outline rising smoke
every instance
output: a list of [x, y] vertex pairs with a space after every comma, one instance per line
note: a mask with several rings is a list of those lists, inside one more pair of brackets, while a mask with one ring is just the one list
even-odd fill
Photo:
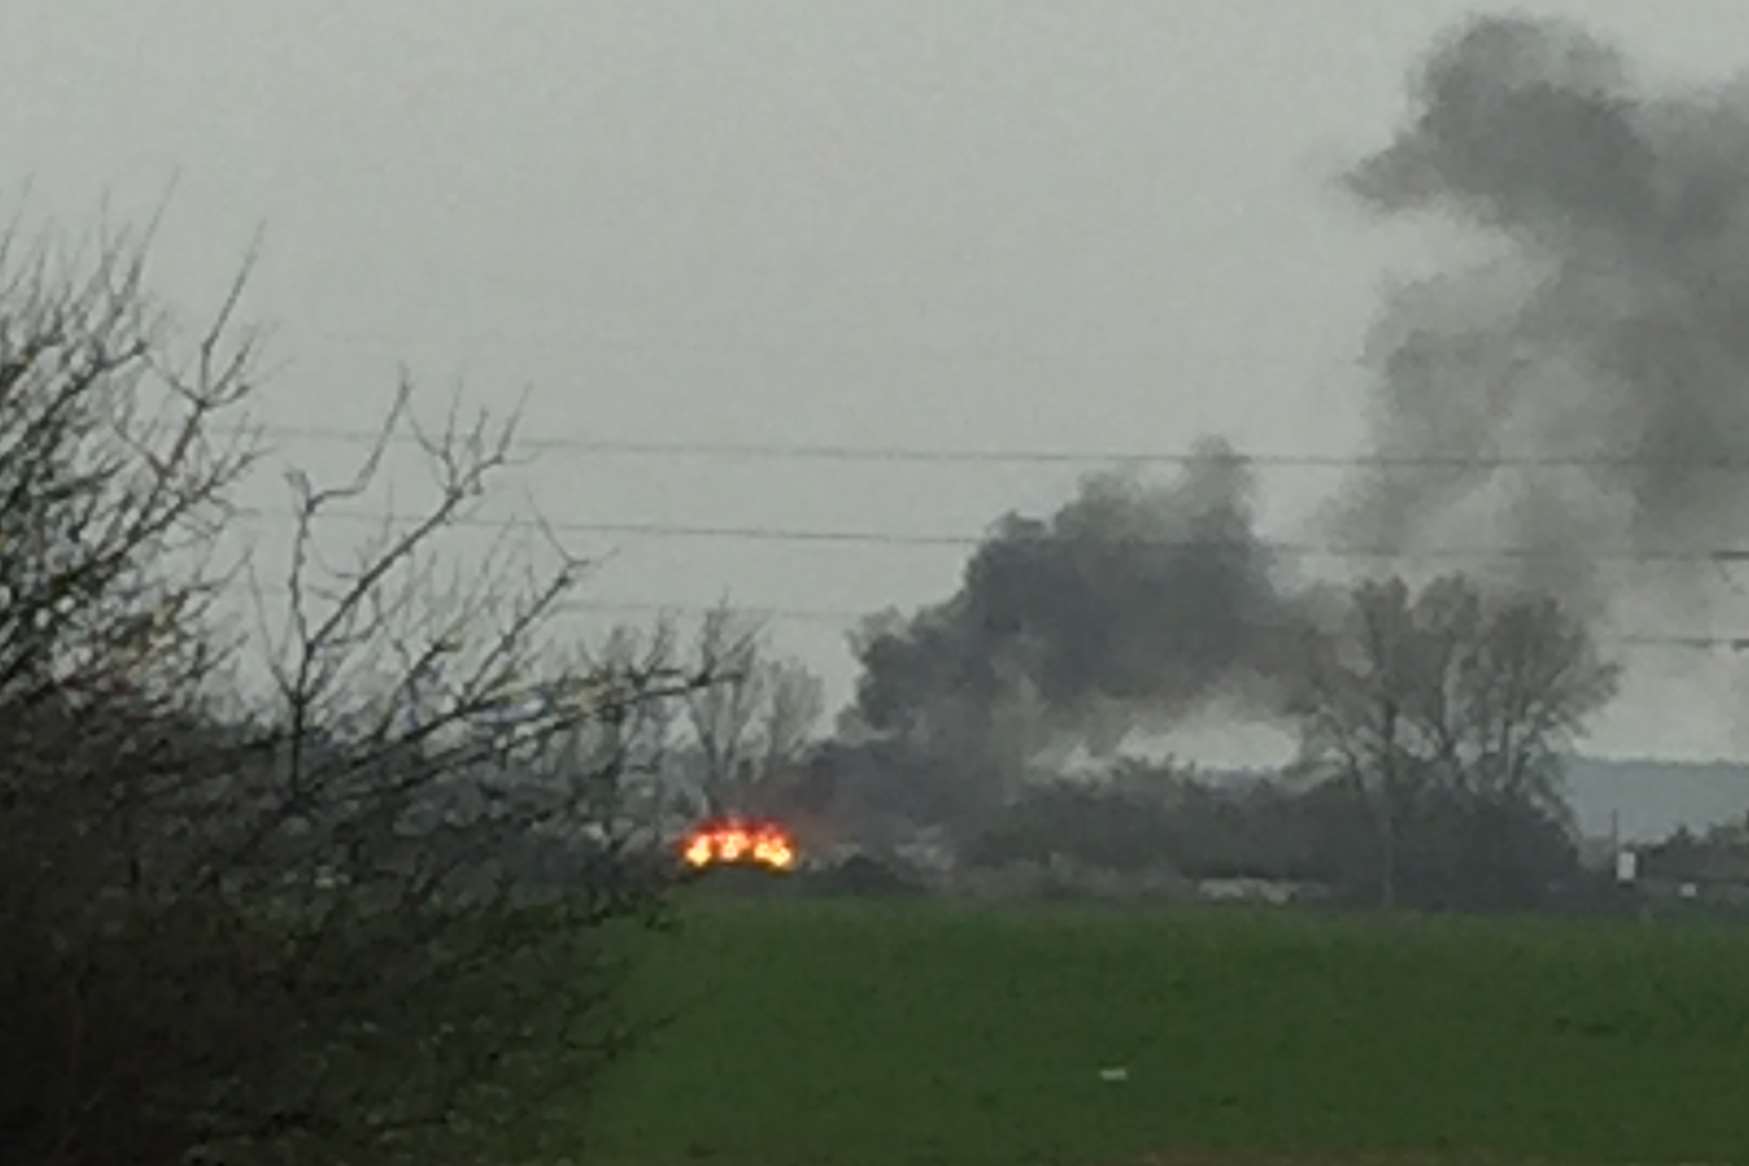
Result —
[[1598, 547], [1635, 552], [1689, 551], [1745, 543], [1749, 474], [1718, 469], [1720, 461], [1749, 461], [1749, 92], [1727, 90], [1651, 96], [1638, 89], [1619, 55], [1574, 26], [1559, 22], [1487, 17], [1462, 26], [1436, 46], [1416, 77], [1414, 114], [1389, 145], [1347, 175], [1348, 190], [1379, 216], [1436, 215], [1476, 228], [1492, 246], [1495, 262], [1402, 289], [1391, 297], [1367, 353], [1377, 369], [1371, 441], [1380, 453], [1488, 458], [1614, 459], [1605, 465], [1368, 473], [1347, 491], [1336, 522], [1339, 535], [1407, 551], [1457, 543], [1507, 544], [1540, 552], [1521, 562], [1528, 582], [1555, 590], [1575, 605], [1601, 615], [1626, 587], [1692, 605], [1697, 578], [1598, 569]]
[[[1489, 261], [1393, 291], [1366, 348], [1375, 371], [1369, 441], [1377, 455], [1464, 461], [1443, 469], [1420, 464], [1360, 472], [1332, 505], [1328, 536], [1402, 555], [1457, 546], [1522, 548], [1528, 555], [1500, 560], [1510, 581], [1552, 591], [1574, 610], [1597, 619], [1623, 596], [1693, 610], [1703, 572], [1603, 570], [1597, 551], [1683, 552], [1749, 543], [1749, 473], [1720, 469], [1719, 462], [1749, 463], [1749, 91], [1644, 95], [1617, 54], [1573, 25], [1490, 17], [1469, 22], [1436, 45], [1415, 79], [1413, 114], [1389, 145], [1348, 172], [1344, 185], [1361, 206], [1380, 217], [1434, 216], [1462, 223], [1481, 235]], [[1096, 477], [1048, 522], [1007, 517], [969, 560], [959, 592], [942, 605], [870, 625], [857, 646], [863, 670], [851, 723], [878, 741], [903, 741], [937, 771], [993, 785], [1078, 744], [1104, 753], [1135, 728], [1163, 729], [1212, 704], [1269, 717], [1276, 711], [1318, 589], [1288, 585], [1252, 527], [1253, 481], [1242, 458], [1212, 442], [1174, 484], [1153, 487], [1125, 477]], [[1489, 459], [1567, 461], [1568, 465], [1489, 465]]]
[[1166, 728], [1215, 699], [1261, 711], [1275, 704], [1296, 612], [1277, 580], [1270, 553], [1253, 531], [1253, 480], [1247, 464], [1222, 443], [1210, 441], [1168, 484], [1149, 484], [1124, 475], [1095, 476], [1047, 522], [1008, 515], [970, 558], [957, 595], [904, 621], [890, 616], [866, 629], [858, 648], [864, 670], [857, 691], [856, 720], [869, 732], [905, 740], [929, 757], [953, 759], [957, 772], [996, 783], [1077, 746], [1106, 755], [1134, 728]]

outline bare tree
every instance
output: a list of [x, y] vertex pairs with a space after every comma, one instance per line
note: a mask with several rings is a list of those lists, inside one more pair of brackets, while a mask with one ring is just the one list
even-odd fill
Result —
[[1296, 705], [1301, 727], [1301, 763], [1309, 773], [1343, 779], [1365, 800], [1376, 824], [1380, 855], [1378, 896], [1386, 907], [1396, 904], [1406, 825], [1433, 794], [1449, 805], [1525, 805], [1563, 821], [1567, 815], [1560, 756], [1586, 722], [1615, 695], [1619, 669], [1601, 660], [1588, 630], [1551, 598], [1526, 594], [1485, 595], [1471, 580], [1456, 574], [1436, 579], [1414, 596], [1402, 579], [1364, 582], [1354, 589], [1345, 625], [1335, 632], [1312, 636], [1305, 686]]
[[[650, 845], [659, 846], [666, 843], [668, 778], [673, 767], [674, 739], [684, 700], [694, 689], [683, 683], [671, 691], [652, 691], [627, 705], [623, 716], [597, 726], [596, 736], [612, 741], [622, 756], [621, 791], [628, 822], [636, 822]], [[649, 630], [619, 624], [604, 637], [599, 648], [583, 651], [577, 666], [579, 672], [600, 676], [642, 676], [679, 658], [674, 627], [665, 619]], [[702, 667], [692, 675], [699, 688], [710, 686], [709, 674]]]
[[809, 744], [823, 711], [823, 686], [817, 677], [798, 661], [770, 659], [764, 623], [721, 603], [702, 617], [696, 653], [701, 670], [711, 674], [715, 683], [695, 688], [685, 700], [687, 719], [698, 754], [698, 786], [707, 813], [714, 815], [747, 810], [766, 784], [785, 775]]
[[[621, 1044], [609, 923], [647, 917], [660, 906], [664, 859], [621, 808], [624, 780], [662, 746], [640, 727], [646, 712], [709, 681], [671, 666], [664, 636], [594, 658], [561, 648], [551, 624], [580, 567], [540, 526], [510, 527], [473, 569], [446, 545], [509, 463], [515, 426], [452, 414], [435, 433], [415, 424], [405, 384], [355, 478], [327, 487], [293, 472], [289, 564], [277, 580], [252, 571], [254, 634], [221, 618], [231, 571], [221, 555], [234, 489], [264, 453], [237, 414], [254, 392], [252, 343], [232, 325], [241, 279], [185, 355], [144, 289], [144, 242], [110, 239], [80, 277], [12, 237], [0, 254], [0, 919], [7, 957], [0, 969], [0, 1161], [180, 1163], [197, 1150], [218, 1161], [477, 1160], [557, 1087], [575, 1089]], [[410, 437], [432, 472], [430, 501], [337, 558], [322, 532], [370, 489], [393, 442]], [[256, 646], [267, 683], [249, 683]]]
[[768, 661], [764, 667], [766, 696], [760, 731], [762, 748], [761, 779], [766, 780], [781, 775], [798, 761], [814, 738], [814, 733], [824, 713], [824, 689], [821, 679], [797, 660]]

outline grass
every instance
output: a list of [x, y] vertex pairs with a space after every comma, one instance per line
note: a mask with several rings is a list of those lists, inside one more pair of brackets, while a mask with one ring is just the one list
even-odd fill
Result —
[[[677, 1020], [614, 1070], [578, 1123], [592, 1134], [579, 1159], [623, 1166], [869, 1166], [1060, 1163], [1076, 1166], [1299, 1162], [1749, 1162], [1749, 930], [1539, 921], [1403, 920], [1066, 907], [988, 908], [960, 903], [690, 901], [681, 931], [656, 943], [636, 985], [640, 1008], [679, 1011]], [[1127, 1082], [1101, 1081], [1106, 1066], [1128, 1066]]]

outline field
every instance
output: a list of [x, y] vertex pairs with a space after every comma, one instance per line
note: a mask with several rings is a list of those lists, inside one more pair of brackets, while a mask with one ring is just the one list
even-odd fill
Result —
[[[1069, 907], [992, 908], [946, 903], [694, 900], [685, 905], [682, 930], [656, 943], [637, 981], [637, 1004], [676, 1018], [613, 1073], [580, 1117], [593, 1136], [578, 1159], [621, 1166], [877, 1166], [1056, 1163], [1067, 1166], [1303, 1162], [1749, 1162], [1749, 930], [1624, 923], [1379, 919]], [[1127, 1081], [1103, 1080], [1101, 1069], [1127, 1067]]]

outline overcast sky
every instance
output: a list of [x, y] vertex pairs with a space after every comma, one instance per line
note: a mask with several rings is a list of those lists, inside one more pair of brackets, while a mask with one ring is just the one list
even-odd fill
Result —
[[[266, 421], [368, 427], [405, 361], [439, 400], [459, 377], [473, 400], [509, 404], [530, 389], [529, 430], [545, 437], [1071, 451], [1174, 451], [1217, 431], [1254, 453], [1356, 452], [1364, 376], [1355, 362], [1383, 280], [1467, 245], [1463, 239], [1366, 223], [1332, 191], [1332, 175], [1387, 139], [1405, 110], [1407, 74], [1440, 31], [1478, 8], [1455, 0], [1164, 0], [1128, 3], [564, 0], [0, 0], [0, 120], [6, 201], [76, 231], [93, 222], [105, 195], [122, 218], [175, 191], [157, 252], [161, 288], [191, 314], [212, 304], [258, 226], [266, 241], [248, 312], [276, 327]], [[1007, 508], [1045, 511], [1072, 491], [1081, 466], [705, 460], [556, 450], [526, 480], [552, 519], [971, 534]], [[920, 604], [952, 590], [963, 549], [578, 536], [584, 548], [617, 551], [593, 585], [597, 598], [699, 604], [718, 598], [814, 615], [780, 620], [778, 640], [824, 672], [841, 699], [853, 675], [835, 612]], [[1749, 753], [1749, 736], [1734, 730], [1749, 664], [1655, 651], [1633, 656], [1639, 679], [1596, 743], [1611, 751], [1712, 755]], [[1582, 18], [1657, 81], [1723, 80], [1749, 63], [1749, 5], [1739, 0], [1567, 0], [1515, 7]], [[1265, 473], [1266, 527], [1284, 538], [1333, 484], [1328, 470]], [[348, 446], [305, 440], [287, 453], [337, 472]], [[1739, 626], [1648, 630], [1749, 632], [1748, 609]]]

